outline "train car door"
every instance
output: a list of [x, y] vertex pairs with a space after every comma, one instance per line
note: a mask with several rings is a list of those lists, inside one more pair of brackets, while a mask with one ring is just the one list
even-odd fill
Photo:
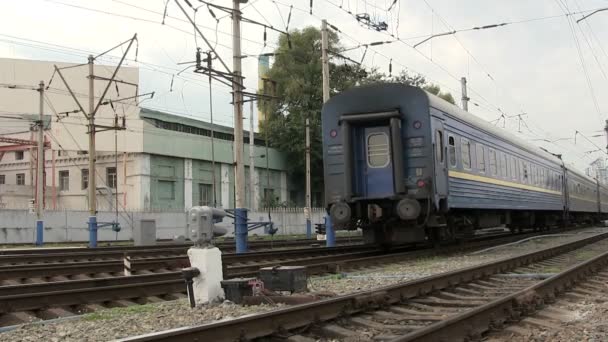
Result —
[[372, 127], [357, 127], [356, 138], [356, 173], [355, 177], [356, 181], [356, 192], [358, 196], [372, 198], [379, 198], [394, 195], [393, 165], [391, 155], [391, 147], [390, 126], [374, 126]]
[[445, 133], [442, 120], [433, 117], [432, 120], [433, 137], [434, 173], [434, 180], [435, 204], [438, 205], [440, 199], [447, 197], [448, 191], [447, 157], [446, 154], [447, 151], [446, 144], [447, 137]]

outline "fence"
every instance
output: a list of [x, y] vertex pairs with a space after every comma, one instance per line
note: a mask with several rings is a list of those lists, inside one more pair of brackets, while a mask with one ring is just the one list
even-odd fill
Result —
[[[133, 240], [133, 228], [142, 220], [152, 219], [156, 221], [157, 239], [172, 239], [179, 236], [189, 237], [190, 233], [187, 224], [188, 215], [183, 211], [120, 211], [118, 219], [122, 229], [117, 233], [108, 228], [100, 228], [98, 232], [98, 241]], [[45, 242], [75, 242], [88, 241], [88, 234], [87, 223], [89, 215], [88, 211], [72, 210], [58, 210], [56, 211], [45, 211], [44, 216], [45, 227], [44, 238]], [[0, 214], [0, 244], [7, 243], [32, 243], [35, 238], [35, 230], [36, 216], [27, 210], [17, 209], [1, 209]], [[248, 216], [251, 221], [269, 221], [269, 215], [280, 235], [293, 234], [305, 234], [306, 230], [304, 208], [272, 208], [270, 212], [256, 211], [249, 212]], [[321, 208], [314, 208], [311, 212], [312, 224], [322, 222], [325, 210]], [[116, 220], [115, 212], [98, 212], [98, 222], [111, 222]], [[232, 218], [225, 218], [224, 222], [217, 224], [228, 229], [228, 236], [234, 236], [234, 227]], [[252, 235], [267, 235], [263, 228], [249, 232]]]

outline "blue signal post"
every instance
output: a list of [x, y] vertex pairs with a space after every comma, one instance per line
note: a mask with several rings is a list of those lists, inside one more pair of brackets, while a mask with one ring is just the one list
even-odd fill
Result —
[[36, 223], [36, 240], [35, 245], [38, 246], [42, 246], [43, 244], [44, 223], [45, 222], [41, 220], [37, 220]]
[[326, 215], [325, 218], [325, 225], [326, 243], [326, 247], [335, 247], [336, 239], [335, 235], [335, 231], [332, 225], [331, 219], [331, 215]]
[[88, 223], [89, 235], [89, 243], [88, 248], [93, 248], [97, 247], [98, 233], [98, 229], [97, 220], [96, 216], [90, 216], [89, 219]]
[[306, 237], [307, 239], [311, 239], [312, 237], [312, 226], [311, 221], [308, 217], [306, 220]]
[[236, 254], [245, 253], [248, 251], [248, 233], [247, 212], [247, 208], [236, 208], [234, 212], [235, 227], [236, 249]]

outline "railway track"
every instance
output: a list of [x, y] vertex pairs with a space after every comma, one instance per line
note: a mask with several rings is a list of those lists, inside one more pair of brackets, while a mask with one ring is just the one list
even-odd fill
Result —
[[[147, 250], [171, 252], [173, 250], [180, 251], [184, 251], [191, 247], [193, 243], [178, 243], [160, 242], [154, 246], [115, 246], [91, 248], [83, 247], [37, 248], [8, 248], [0, 249], [0, 256], [19, 255], [24, 256], [79, 253], [111, 253], [134, 252], [145, 253]], [[312, 239], [277, 239], [273, 240], [252, 240], [248, 241], [249, 247], [252, 251], [279, 248], [288, 248], [317, 246], [324, 247], [324, 241], [319, 241]], [[350, 245], [362, 243], [362, 236], [342, 236], [336, 238], [337, 245]], [[234, 251], [235, 247], [235, 242], [231, 240], [215, 242], [216, 246], [226, 252]]]
[[230, 341], [271, 337], [276, 340], [309, 341], [329, 339], [407, 341], [466, 341], [478, 339], [492, 329], [498, 329], [531, 313], [589, 275], [608, 267], [608, 233], [602, 233], [566, 244], [494, 262], [368, 291], [342, 296], [232, 320], [127, 338], [123, 341]]
[[[21, 320], [33, 320], [89, 312], [92, 304], [99, 310], [101, 304], [107, 306], [140, 304], [183, 296], [185, 288], [179, 268], [187, 266], [185, 258], [170, 258], [174, 264], [167, 264], [168, 260], [160, 259], [135, 259], [131, 269], [140, 274], [126, 277], [116, 275], [122, 274], [123, 265], [114, 261], [98, 262], [77, 262], [70, 264], [16, 265], [0, 267], [0, 278], [12, 285], [0, 286], [0, 326], [16, 324]], [[278, 265], [305, 265], [309, 275], [340, 272], [357, 268], [377, 266], [404, 260], [476, 249], [508, 242], [535, 234], [528, 234], [495, 239], [483, 239], [469, 243], [465, 246], [447, 246], [439, 250], [431, 249], [415, 250], [411, 247], [407, 247], [387, 253], [377, 248], [348, 246], [338, 247], [332, 252], [325, 249], [310, 249], [306, 257], [289, 258], [297, 255], [300, 250], [260, 252], [246, 255], [225, 255], [226, 260], [234, 262], [225, 268], [225, 277], [255, 276], [260, 267]], [[56, 314], [48, 309], [62, 309]]]

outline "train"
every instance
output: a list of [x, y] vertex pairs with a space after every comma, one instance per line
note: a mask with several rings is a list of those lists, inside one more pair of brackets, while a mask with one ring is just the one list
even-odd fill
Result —
[[477, 230], [492, 227], [507, 227], [513, 231], [528, 229], [545, 229], [572, 224], [592, 224], [608, 218], [608, 187], [565, 163], [559, 155], [551, 153], [497, 127], [420, 88], [401, 84], [377, 84], [352, 88], [337, 95], [325, 103], [321, 111], [325, 201], [332, 223], [336, 229], [362, 229], [365, 244], [391, 244], [471, 238]]

